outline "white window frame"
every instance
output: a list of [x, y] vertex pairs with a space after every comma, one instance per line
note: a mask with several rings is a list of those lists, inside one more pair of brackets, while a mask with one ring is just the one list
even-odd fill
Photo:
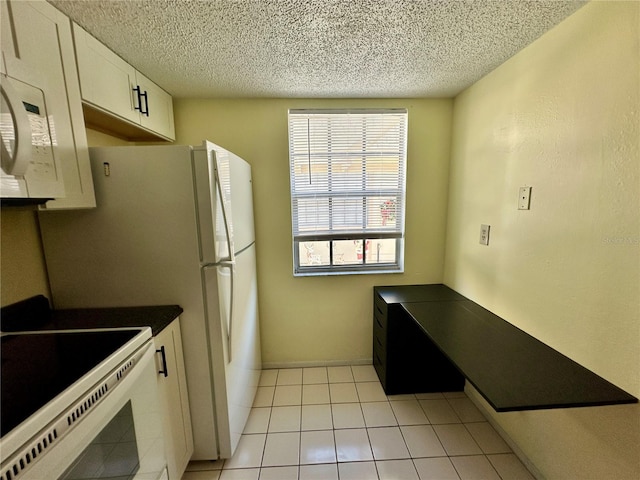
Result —
[[[289, 146], [294, 276], [381, 273], [400, 273], [404, 271], [404, 234], [406, 191], [406, 162], [408, 113], [406, 109], [290, 109], [289, 114]], [[328, 241], [329, 264], [319, 265], [300, 264], [301, 243]], [[361, 241], [360, 248], [361, 264], [338, 264], [334, 257], [334, 242], [342, 240]], [[367, 241], [395, 239], [395, 258], [393, 262], [376, 263], [367, 256]], [[336, 226], [337, 203], [344, 202], [346, 197], [363, 205], [351, 215], [348, 209], [341, 210], [345, 217], [357, 218], [361, 225], [355, 226], [355, 220]], [[336, 166], [355, 161], [362, 165], [362, 174], [341, 176], [335, 188], [331, 176]], [[384, 199], [391, 199], [394, 211], [389, 224], [375, 217], [375, 209], [381, 210]], [[392, 164], [393, 173], [375, 176], [371, 171], [376, 163]], [[314, 222], [308, 222], [300, 205], [301, 201], [308, 203], [316, 214]], [[308, 179], [301, 180], [301, 162], [308, 162]], [[361, 175], [360, 186], [355, 186], [358, 175]], [[325, 168], [318, 176], [311, 172]]]

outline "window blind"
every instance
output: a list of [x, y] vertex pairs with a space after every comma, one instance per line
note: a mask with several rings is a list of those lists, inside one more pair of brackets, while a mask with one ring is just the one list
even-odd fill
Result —
[[405, 109], [366, 110], [289, 110], [289, 145], [293, 236], [295, 241], [383, 238], [402, 238], [404, 230], [407, 113]]

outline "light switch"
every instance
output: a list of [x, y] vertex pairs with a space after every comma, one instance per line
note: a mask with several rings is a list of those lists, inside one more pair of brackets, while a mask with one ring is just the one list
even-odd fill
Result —
[[484, 245], [488, 245], [489, 243], [489, 237], [490, 225], [481, 224], [480, 238], [479, 243]]

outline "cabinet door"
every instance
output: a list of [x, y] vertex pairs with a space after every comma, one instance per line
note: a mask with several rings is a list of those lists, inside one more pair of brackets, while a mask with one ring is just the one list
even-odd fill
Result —
[[155, 132], [171, 140], [175, 140], [175, 134], [173, 110], [172, 97], [166, 92], [139, 72], [136, 73], [137, 84], [142, 92], [146, 92], [146, 105], [148, 108], [148, 116], [144, 114], [140, 115], [141, 125], [146, 128]]
[[154, 337], [154, 342], [157, 352], [156, 358], [158, 367], [158, 382], [160, 398], [163, 409], [163, 426], [165, 433], [165, 445], [167, 456], [167, 461], [170, 480], [179, 480], [184, 472], [193, 452], [193, 441], [182, 346], [179, 319], [176, 319], [160, 333]]
[[125, 119], [140, 124], [140, 114], [135, 108], [134, 99], [137, 103], [137, 98], [134, 94], [133, 89], [136, 85], [136, 73], [135, 69], [80, 27], [74, 23], [73, 30], [82, 100], [87, 103], [97, 108], [119, 116]]
[[61, 167], [65, 188], [65, 197], [48, 202], [39, 208], [46, 210], [92, 208], [96, 206], [96, 202], [91, 168], [88, 150], [88, 145], [83, 115], [71, 25], [70, 20], [62, 13], [43, 0], [31, 3], [36, 9], [56, 23], [67, 92], [68, 107], [70, 116], [72, 133], [75, 144], [75, 162], [73, 151], [69, 151], [61, 163]]

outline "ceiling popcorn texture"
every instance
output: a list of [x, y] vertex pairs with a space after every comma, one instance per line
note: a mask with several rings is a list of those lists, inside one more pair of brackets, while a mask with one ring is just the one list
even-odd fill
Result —
[[48, 0], [140, 71], [176, 97], [271, 97], [348, 98], [449, 97], [454, 96], [492, 70], [585, 4], [581, 1], [543, 0], [146, 0]]

